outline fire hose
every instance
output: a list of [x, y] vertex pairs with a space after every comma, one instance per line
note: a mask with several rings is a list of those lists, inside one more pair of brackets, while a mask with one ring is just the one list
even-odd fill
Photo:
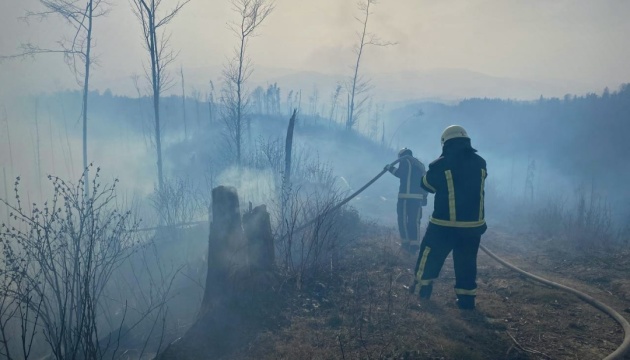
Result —
[[[606, 314], [620, 324], [624, 332], [624, 339], [621, 345], [613, 352], [604, 358], [604, 360], [622, 360], [625, 354], [630, 354], [630, 323], [621, 315], [609, 306], [586, 294], [570, 287], [557, 283], [525, 271], [519, 268], [499, 257], [482, 245], [479, 248], [492, 258], [504, 266], [521, 274], [528, 278], [541, 283], [573, 294], [585, 302]], [[380, 178], [387, 171], [387, 167], [379, 173], [362, 187], [331, 208], [325, 211], [313, 219], [293, 230], [293, 232], [298, 232], [326, 216], [334, 212], [340, 208], [365, 190]], [[403, 156], [389, 165], [393, 166], [409, 156]], [[153, 229], [140, 229], [143, 230], [155, 230]]]
[[612, 360], [623, 359], [625, 354], [629, 354], [630, 344], [630, 323], [621, 315], [609, 306], [586, 294], [570, 287], [551, 281], [523, 270], [515, 266], [499, 257], [482, 245], [479, 246], [485, 253], [498, 262], [507, 267], [533, 280], [552, 287], [566, 291], [575, 295], [582, 300], [608, 315], [621, 325], [625, 334], [623, 342], [615, 351], [604, 358], [604, 360]]
[[[613, 352], [604, 358], [604, 360], [622, 360], [625, 354], [630, 354], [630, 323], [621, 315], [615, 310], [594, 298], [582, 292], [572, 288], [549, 280], [525, 271], [502, 259], [489, 250], [481, 244], [479, 248], [492, 258], [504, 266], [521, 274], [528, 278], [541, 283], [573, 294], [585, 302], [606, 314], [620, 324], [624, 332], [624, 339], [621, 345]], [[347, 203], [370, 186], [382, 176], [387, 171], [387, 167], [378, 174], [358, 190], [333, 207], [329, 209], [310, 221], [302, 225], [293, 231], [300, 231], [325, 216], [337, 210]], [[408, 156], [404, 156], [389, 164], [393, 166]]]

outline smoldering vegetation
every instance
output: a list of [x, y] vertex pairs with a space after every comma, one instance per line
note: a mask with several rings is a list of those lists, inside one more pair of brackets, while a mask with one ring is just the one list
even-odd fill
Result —
[[[386, 112], [365, 117], [377, 125], [348, 132], [343, 121], [326, 111], [302, 110], [296, 117], [289, 184], [286, 180], [286, 131], [293, 105], [291, 95], [283, 102], [273, 89], [250, 109], [241, 166], [235, 167], [227, 136], [219, 119], [220, 103], [172, 96], [163, 99], [165, 172], [167, 176], [161, 191], [155, 184], [153, 172], [119, 167], [99, 169], [93, 164], [87, 177], [72, 178], [78, 159], [69, 159], [77, 130], [68, 125], [68, 112], [80, 99], [79, 93], [65, 92], [37, 95], [38, 116], [48, 119], [49, 131], [63, 134], [57, 138], [38, 137], [39, 161], [26, 187], [22, 176], [5, 186], [2, 235], [2, 290], [0, 333], [3, 354], [11, 358], [37, 358], [47, 355], [57, 358], [140, 358], [157, 354], [175, 339], [182, 337], [198, 317], [204, 291], [207, 262], [207, 235], [211, 190], [218, 185], [235, 186], [241, 199], [241, 212], [265, 203], [271, 215], [275, 245], [275, 269], [279, 280], [269, 287], [299, 290], [316, 284], [326, 284], [344, 263], [351, 247], [375, 229], [394, 225], [396, 181], [386, 176], [338, 212], [315, 222], [306, 231], [294, 231], [302, 224], [324, 213], [379, 172], [383, 165], [394, 160], [397, 146], [409, 146], [425, 164], [439, 155], [439, 135], [446, 124], [459, 123], [468, 128], [474, 145], [488, 160], [489, 175], [486, 196], [489, 225], [514, 233], [527, 234], [544, 246], [580, 253], [628, 249], [630, 239], [627, 224], [629, 194], [624, 186], [629, 174], [622, 158], [629, 149], [623, 135], [630, 103], [630, 86], [598, 95], [520, 101], [492, 99], [471, 99], [450, 105], [433, 103], [389, 104]], [[92, 93], [94, 143], [112, 143], [140, 154], [138, 168], [147, 169], [151, 159], [146, 132], [150, 99]], [[33, 112], [33, 97], [11, 108], [6, 123], [14, 134], [30, 126], [26, 121]], [[33, 170], [33, 161], [25, 157], [13, 135], [14, 167]], [[42, 148], [51, 146], [56, 166], [68, 179], [53, 175], [37, 179], [37, 175], [52, 172], [52, 162], [42, 161]], [[117, 150], [114, 144], [93, 157], [107, 159]], [[182, 104], [195, 116], [183, 127]], [[103, 174], [120, 173], [118, 179]]]

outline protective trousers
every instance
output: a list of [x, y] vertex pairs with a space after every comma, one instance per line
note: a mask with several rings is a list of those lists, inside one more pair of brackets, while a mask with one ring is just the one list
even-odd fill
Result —
[[474, 309], [476, 292], [477, 258], [481, 235], [477, 229], [453, 228], [445, 227], [429, 223], [427, 230], [421, 245], [418, 259], [415, 268], [415, 281], [412, 287], [414, 292], [422, 298], [430, 298], [432, 290], [432, 282], [438, 277], [447, 256], [452, 250], [456, 281], [454, 289], [458, 299], [459, 308]]
[[422, 215], [421, 199], [409, 199], [399, 198], [397, 204], [398, 226], [403, 247], [416, 246], [416, 250], [420, 243], [418, 236], [419, 228]]

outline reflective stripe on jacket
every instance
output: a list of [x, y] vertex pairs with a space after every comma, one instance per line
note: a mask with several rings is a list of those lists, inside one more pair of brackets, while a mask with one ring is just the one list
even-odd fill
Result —
[[398, 198], [403, 199], [417, 199], [422, 200], [423, 205], [426, 205], [427, 193], [421, 186], [422, 177], [425, 175], [425, 167], [419, 160], [410, 156], [407, 156], [400, 161], [398, 168], [391, 170], [392, 174], [399, 178], [400, 178], [400, 184]]
[[467, 228], [474, 228], [485, 227], [484, 190], [487, 175], [486, 162], [470, 145], [470, 140], [465, 138], [459, 138], [447, 141], [444, 146], [442, 156], [429, 165], [429, 169], [423, 178], [421, 185], [425, 190], [435, 194], [434, 203], [434, 211], [429, 221], [433, 224], [446, 227]]

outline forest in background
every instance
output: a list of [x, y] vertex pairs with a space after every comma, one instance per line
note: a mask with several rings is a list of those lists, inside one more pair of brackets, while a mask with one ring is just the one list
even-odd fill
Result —
[[[541, 98], [535, 101], [522, 101], [506, 99], [466, 99], [454, 104], [421, 101], [402, 104], [381, 104], [368, 107], [356, 130], [346, 131], [343, 121], [344, 105], [329, 100], [315, 104], [313, 95], [303, 98], [300, 92], [283, 90], [276, 83], [265, 89], [257, 88], [252, 94], [245, 134], [246, 161], [253, 168], [273, 146], [280, 146], [292, 107], [299, 107], [296, 135], [296, 143], [306, 154], [331, 167], [336, 176], [343, 177], [349, 188], [357, 187], [381, 169], [385, 162], [393, 161], [398, 147], [410, 147], [423, 162], [428, 163], [439, 156], [439, 136], [443, 128], [451, 124], [461, 124], [469, 130], [475, 147], [489, 160], [490, 181], [512, 200], [522, 197], [571, 196], [580, 187], [595, 188], [615, 209], [614, 218], [626, 218], [630, 192], [624, 186], [630, 176], [630, 168], [625, 165], [624, 155], [630, 151], [630, 143], [625, 139], [630, 111], [630, 85], [624, 85], [614, 91], [604, 90], [602, 94], [568, 95], [563, 98]], [[214, 179], [230, 167], [232, 158], [219, 117], [219, 106], [212, 93], [190, 97], [170, 96], [162, 99], [163, 129], [168, 173], [171, 178]], [[151, 147], [150, 99], [116, 96], [107, 91], [90, 93], [93, 109], [90, 131], [95, 138], [110, 139], [126, 138], [136, 147], [140, 138], [146, 148]], [[73, 132], [71, 109], [76, 109], [80, 103], [80, 92], [61, 92], [24, 99], [23, 109], [37, 102], [41, 118], [46, 119], [45, 113], [61, 128]], [[18, 116], [26, 119], [33, 117], [33, 110], [24, 110]], [[387, 183], [376, 192], [385, 195], [391, 182]], [[65, 134], [59, 133], [60, 137], [50, 141], [60, 141]], [[150, 175], [142, 180], [152, 184]]]

